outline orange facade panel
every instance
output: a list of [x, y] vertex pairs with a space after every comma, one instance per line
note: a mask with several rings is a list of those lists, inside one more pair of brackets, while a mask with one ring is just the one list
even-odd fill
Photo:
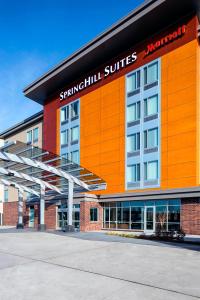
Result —
[[197, 73], [197, 57], [196, 53], [198, 45], [196, 40], [191, 42], [169, 53], [162, 57], [162, 74], [161, 79], [162, 83], [161, 96], [161, 188], [176, 188], [189, 187], [197, 185], [197, 174], [198, 168], [197, 155], [197, 141], [196, 137], [197, 131], [197, 124], [196, 120], [197, 112], [197, 102], [196, 87], [197, 83], [196, 79]]
[[125, 146], [125, 80], [124, 76], [119, 78], [82, 97], [80, 102], [81, 106], [80, 111], [81, 111], [80, 154], [80, 163], [101, 177], [107, 182], [108, 186], [106, 193], [119, 192], [124, 192], [124, 186]]

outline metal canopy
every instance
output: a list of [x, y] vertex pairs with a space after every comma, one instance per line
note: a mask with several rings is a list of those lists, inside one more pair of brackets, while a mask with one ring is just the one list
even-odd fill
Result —
[[6, 144], [6, 145], [0, 148], [0, 180], [3, 185], [11, 185], [17, 188], [21, 187], [25, 191], [34, 194], [36, 197], [40, 192], [42, 186], [45, 191], [45, 198], [61, 195], [67, 195], [69, 188], [69, 184], [73, 182], [74, 188], [74, 192], [80, 193], [86, 191], [102, 190], [106, 188], [106, 184], [104, 180], [99, 177], [85, 168], [69, 160], [50, 152], [40, 148], [17, 141]]

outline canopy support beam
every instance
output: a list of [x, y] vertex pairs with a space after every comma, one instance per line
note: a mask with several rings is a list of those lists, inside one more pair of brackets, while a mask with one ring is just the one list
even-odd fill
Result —
[[23, 219], [23, 191], [22, 189], [18, 189], [18, 222], [16, 226], [17, 229], [22, 229], [24, 228]]
[[40, 201], [40, 222], [38, 226], [38, 230], [40, 231], [44, 231], [46, 230], [45, 217], [45, 187], [43, 186], [41, 186]]
[[74, 186], [74, 182], [70, 181], [68, 181], [68, 191], [67, 208], [67, 226], [66, 231], [74, 231], [73, 220], [73, 196]]

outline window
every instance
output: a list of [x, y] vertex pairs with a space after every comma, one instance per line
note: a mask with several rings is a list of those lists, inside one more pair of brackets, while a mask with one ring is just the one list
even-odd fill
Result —
[[90, 221], [93, 222], [97, 222], [98, 220], [98, 208], [90, 208]]
[[71, 104], [71, 117], [72, 119], [78, 117], [79, 113], [79, 101], [77, 101]]
[[34, 129], [33, 132], [33, 141], [34, 143], [38, 142], [39, 134], [39, 128], [38, 127]]
[[71, 129], [71, 142], [74, 142], [79, 140], [79, 127], [77, 126], [72, 128]]
[[157, 180], [158, 178], [158, 161], [150, 161], [152, 162], [148, 162], [144, 163], [144, 176], [146, 181]]
[[158, 128], [153, 128], [155, 129], [151, 129], [144, 131], [144, 148], [149, 149], [153, 148], [158, 146]]
[[127, 107], [127, 121], [128, 123], [131, 122], [135, 121], [140, 119], [140, 102], [138, 102], [133, 104], [132, 104]]
[[138, 71], [132, 74], [133, 75], [128, 76], [127, 81], [127, 93], [130, 93], [138, 89], [139, 87], [140, 89], [140, 71]]
[[130, 153], [134, 152], [138, 150], [140, 150], [140, 133], [136, 133], [132, 135], [129, 135], [127, 138], [127, 152]]
[[61, 132], [61, 146], [69, 144], [68, 143], [68, 130], [65, 130]]
[[31, 144], [32, 142], [32, 130], [31, 130], [27, 132], [27, 144]]
[[62, 108], [61, 111], [61, 123], [66, 122], [69, 118], [69, 106], [66, 106]]
[[4, 202], [8, 202], [8, 189], [6, 187], [4, 190]]
[[149, 97], [150, 98], [144, 100], [144, 114], [145, 118], [147, 116], [153, 115], [158, 113], [158, 95], [153, 95], [155, 96]]
[[139, 182], [140, 180], [140, 164], [133, 164], [135, 165], [131, 165], [127, 167], [127, 181], [128, 183]]
[[71, 161], [77, 164], [79, 164], [79, 151], [75, 151], [71, 152]]
[[144, 84], [146, 85], [157, 81], [158, 79], [158, 62], [154, 62], [156, 63], [151, 64], [144, 68]]

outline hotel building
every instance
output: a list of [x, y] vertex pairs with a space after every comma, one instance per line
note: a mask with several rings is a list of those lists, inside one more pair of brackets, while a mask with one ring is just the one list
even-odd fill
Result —
[[[199, 0], [151, 0], [145, 2], [121, 20], [24, 89], [24, 94], [32, 100], [43, 105], [44, 109], [43, 132], [43, 148], [76, 162], [104, 179], [107, 185], [106, 190], [93, 192], [74, 196], [74, 225], [84, 231], [107, 229], [115, 230], [135, 230], [153, 232], [162, 225], [167, 230], [177, 230], [181, 228], [188, 234], [200, 234], [200, 61], [200, 51]], [[52, 202], [51, 209], [46, 211], [47, 228], [61, 227], [66, 220], [67, 207], [60, 202]]]

